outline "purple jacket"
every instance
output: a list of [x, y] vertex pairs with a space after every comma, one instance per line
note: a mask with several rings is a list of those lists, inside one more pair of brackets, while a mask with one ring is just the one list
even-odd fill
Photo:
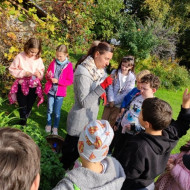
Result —
[[[59, 77], [58, 84], [58, 88], [56, 93], [56, 97], [57, 96], [65, 97], [66, 95], [67, 86], [71, 85], [73, 82], [73, 69], [72, 64], [70, 61], [62, 71]], [[50, 64], [46, 73], [46, 75], [45, 77], [47, 81], [45, 85], [44, 92], [45, 94], [49, 94], [48, 93], [52, 86], [52, 83], [51, 78], [54, 78], [54, 76], [56, 65], [55, 58]]]

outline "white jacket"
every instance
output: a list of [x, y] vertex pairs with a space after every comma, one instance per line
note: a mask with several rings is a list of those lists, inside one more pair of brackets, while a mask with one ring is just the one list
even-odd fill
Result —
[[[109, 102], [114, 102], [114, 103], [116, 107], [120, 107], [121, 104], [124, 98], [128, 93], [129, 92], [135, 87], [135, 82], [136, 78], [134, 74], [130, 70], [129, 72], [126, 79], [125, 83], [123, 87], [121, 85], [121, 70], [119, 69], [117, 77], [114, 81], [113, 84], [108, 87], [107, 95], [108, 101]], [[113, 70], [111, 74], [115, 74], [116, 70]]]

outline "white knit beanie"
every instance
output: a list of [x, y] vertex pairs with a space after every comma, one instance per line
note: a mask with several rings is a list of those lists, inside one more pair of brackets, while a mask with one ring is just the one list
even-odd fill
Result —
[[109, 145], [110, 145], [114, 135], [113, 129], [111, 127], [108, 121], [106, 120], [95, 120], [97, 121], [93, 121], [88, 124], [81, 133], [80, 136], [78, 143], [78, 151], [80, 155], [81, 156], [91, 162], [99, 162], [103, 160], [107, 155], [109, 149]]

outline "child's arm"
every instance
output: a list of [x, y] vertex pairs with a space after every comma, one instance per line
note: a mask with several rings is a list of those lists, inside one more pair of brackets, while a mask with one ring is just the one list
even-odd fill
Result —
[[43, 78], [42, 77], [42, 76], [38, 69], [37, 69], [35, 73], [33, 74], [39, 79]]
[[181, 188], [182, 189], [190, 189], [190, 170], [189, 170], [185, 168], [184, 167], [182, 164], [178, 164], [176, 165], [175, 165], [171, 171], [171, 175], [172, 175], [174, 179], [178, 184]]
[[41, 80], [42, 79], [44, 75], [45, 67], [41, 58], [40, 58], [39, 62], [40, 60], [40, 62], [38, 66], [38, 68], [35, 73], [35, 76]]
[[183, 100], [181, 110], [178, 116], [177, 120], [172, 122], [168, 130], [172, 130], [174, 134], [180, 138], [181, 137], [186, 134], [187, 131], [190, 127], [190, 93], [188, 93], [188, 89], [187, 88], [184, 92], [183, 96]]
[[22, 58], [20, 54], [18, 54], [13, 61], [10, 66], [9, 69], [10, 74], [16, 78], [19, 78], [28, 77], [32, 76], [30, 72], [28, 72], [21, 68], [21, 65], [20, 67], [22, 60]]
[[131, 100], [135, 95], [135, 94], [139, 92], [140, 91], [136, 88], [133, 88], [124, 98], [121, 105], [121, 108], [127, 108], [127, 107], [131, 101]]
[[187, 88], [184, 92], [183, 97], [182, 107], [185, 109], [189, 109], [190, 107], [190, 93], [188, 93], [188, 89]]
[[115, 104], [119, 104], [123, 102], [124, 98], [130, 93], [135, 86], [135, 77], [134, 80], [130, 81], [130, 85], [128, 85], [128, 86], [124, 92], [120, 94], [118, 94], [115, 98]]

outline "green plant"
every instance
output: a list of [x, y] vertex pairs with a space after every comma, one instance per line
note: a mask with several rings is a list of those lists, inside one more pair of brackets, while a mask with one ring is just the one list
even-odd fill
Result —
[[105, 1], [103, 0], [98, 0], [94, 2], [95, 6], [92, 11], [93, 15], [94, 24], [92, 29], [94, 32], [95, 37], [96, 39], [107, 40], [111, 40], [109, 39], [118, 37], [118, 30], [121, 20], [125, 19], [125, 18], [121, 12], [121, 9], [125, 8], [122, 0], [110, 0], [105, 3]]
[[138, 19], [129, 15], [127, 15], [125, 20], [123, 20], [123, 23], [119, 31], [119, 39], [121, 42], [121, 44], [122, 48], [126, 48], [129, 53], [129, 54], [134, 55], [136, 59], [144, 59], [148, 57], [153, 49], [155, 48], [158, 43], [156, 36], [153, 33], [153, 27], [147, 23], [144, 24]]
[[141, 60], [137, 63], [136, 71], [140, 71], [144, 69], [148, 69], [160, 78], [162, 87], [166, 88], [167, 89], [181, 89], [181, 88], [189, 86], [190, 82], [189, 74], [188, 70], [184, 67], [179, 66], [177, 63], [166, 60], [159, 60], [157, 57], [153, 56], [149, 56], [147, 59]]
[[[15, 117], [14, 115], [13, 117], [13, 112], [15, 111], [13, 111], [10, 113], [5, 110], [4, 112], [1, 108], [0, 117], [0, 127], [3, 127], [8, 126], [13, 122], [18, 120], [20, 118]], [[2, 104], [7, 100], [3, 100], [0, 96], [0, 107], [2, 107]]]

